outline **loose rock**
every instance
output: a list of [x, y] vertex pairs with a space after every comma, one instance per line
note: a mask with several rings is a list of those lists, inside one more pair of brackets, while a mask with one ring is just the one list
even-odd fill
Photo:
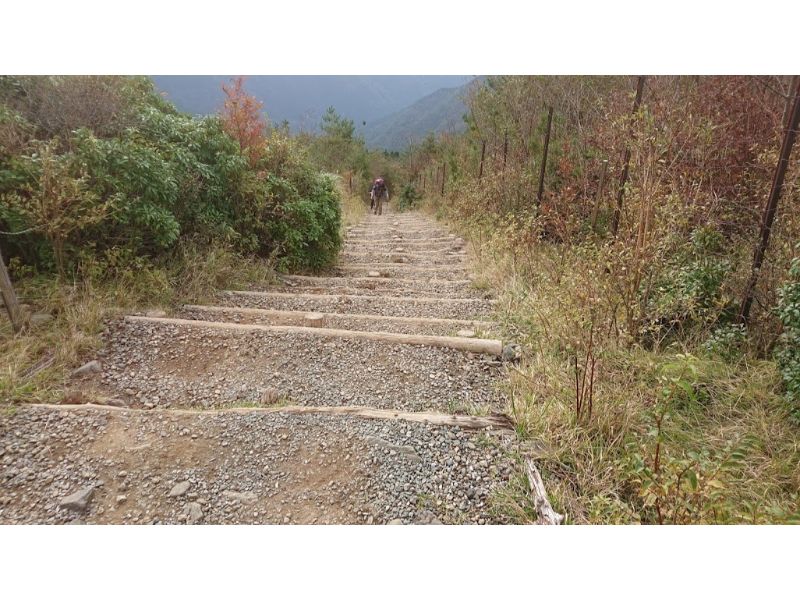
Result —
[[188, 481], [183, 481], [174, 485], [168, 495], [170, 497], [179, 497], [185, 494], [189, 490], [190, 484]]
[[102, 367], [101, 363], [97, 360], [93, 360], [86, 363], [73, 371], [72, 376], [76, 378], [88, 376], [98, 373], [102, 372]]
[[95, 486], [87, 486], [62, 499], [59, 505], [60, 508], [76, 512], [84, 512], [88, 509], [89, 502], [94, 492]]

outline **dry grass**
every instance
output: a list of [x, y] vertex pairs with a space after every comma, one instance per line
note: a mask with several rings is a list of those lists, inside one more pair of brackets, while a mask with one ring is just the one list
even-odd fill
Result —
[[[274, 271], [269, 260], [244, 258], [223, 247], [204, 247], [184, 242], [159, 266], [142, 262], [113, 267], [108, 264], [84, 264], [80, 278], [70, 283], [59, 283], [53, 277], [16, 273], [14, 277], [20, 301], [28, 306], [28, 312], [52, 315], [52, 320], [14, 335], [4, 312], [0, 316], [0, 405], [7, 406], [23, 402], [56, 402], [61, 400], [71, 372], [93, 356], [101, 344], [101, 333], [109, 320], [131, 312], [157, 308], [166, 310], [184, 303], [205, 303], [212, 300], [216, 290], [264, 285], [274, 282]], [[342, 214], [343, 228], [361, 220], [367, 209], [361, 199], [342, 191]]]
[[342, 199], [342, 236], [344, 233], [345, 229], [360, 222], [366, 214], [368, 209], [368, 205], [364, 201], [358, 194], [348, 192], [346, 188], [342, 188], [340, 191]]
[[[555, 510], [566, 513], [571, 523], [650, 523], [659, 521], [641, 469], [653, 466], [657, 444], [660, 455], [658, 479], [665, 491], [657, 502], [662, 522], [689, 523], [743, 522], [776, 523], [797, 521], [800, 484], [800, 433], [789, 419], [774, 363], [744, 355], [730, 363], [703, 350], [696, 336], [660, 349], [648, 350], [598, 327], [591, 351], [597, 360], [591, 417], [576, 417], [575, 356], [582, 365], [587, 351], [587, 327], [594, 304], [592, 292], [605, 293], [603, 274], [592, 271], [592, 263], [579, 249], [541, 244], [522, 250], [508, 238], [508, 233], [477, 232], [451, 224], [472, 242], [480, 285], [494, 290], [499, 300], [495, 317], [503, 325], [505, 338], [519, 341], [525, 350], [522, 362], [511, 370], [506, 389], [519, 436], [528, 455], [536, 456]], [[494, 500], [495, 507], [521, 523], [534, 520], [523, 470]], [[727, 460], [738, 445], [752, 439], [741, 461]], [[669, 407], [660, 433], [656, 433], [656, 419], [663, 407]], [[698, 487], [693, 489], [682, 474], [697, 473]]]
[[[71, 371], [90, 358], [101, 345], [100, 336], [108, 320], [133, 311], [155, 308], [168, 309], [183, 303], [209, 301], [217, 289], [270, 282], [274, 276], [269, 262], [242, 258], [223, 248], [200, 249], [192, 245], [181, 245], [171, 259], [169, 267], [139, 265], [135, 268], [117, 268], [112, 271], [106, 270], [102, 279], [92, 275], [71, 284], [60, 283], [53, 277], [18, 277], [16, 283], [18, 296], [29, 312], [50, 315], [51, 320], [14, 335], [4, 313], [0, 318], [0, 404], [27, 402], [55, 402], [61, 399]], [[87, 271], [104, 271], [87, 267]]]

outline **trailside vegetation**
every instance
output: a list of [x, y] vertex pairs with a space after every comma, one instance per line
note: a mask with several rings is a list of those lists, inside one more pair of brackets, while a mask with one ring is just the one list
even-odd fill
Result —
[[340, 197], [331, 179], [314, 168], [296, 142], [277, 131], [269, 131], [257, 102], [245, 93], [241, 77], [225, 88], [226, 99], [220, 115], [198, 119], [180, 113], [156, 94], [149, 79], [106, 77], [3, 77], [0, 82], [0, 219], [4, 255], [41, 272], [75, 273], [90, 262], [119, 264], [121, 257], [154, 261], [174, 251], [180, 243], [221, 244], [240, 254], [274, 258], [281, 265], [296, 269], [319, 269], [334, 260], [340, 244]]
[[100, 334], [112, 318], [131, 311], [211, 300], [220, 288], [270, 284], [276, 270], [315, 271], [332, 264], [341, 245], [343, 206], [349, 214], [352, 203], [344, 202], [341, 180], [321, 170], [304, 146], [282, 129], [270, 127], [259, 103], [245, 92], [246, 82], [240, 78], [225, 86], [225, 100], [218, 115], [199, 118], [183, 114], [157, 94], [149, 77], [20, 77], [0, 76], [0, 247], [30, 326], [15, 336], [7, 320], [0, 320], [0, 400], [5, 403], [60, 400], [72, 369], [100, 346]]
[[[764, 211], [790, 126], [799, 79], [790, 77], [533, 77], [491, 77], [470, 91], [466, 133], [429, 139], [406, 153], [403, 164], [410, 184], [424, 192], [424, 205], [472, 240], [481, 274], [477, 284], [497, 290], [499, 320], [525, 350], [521, 363], [511, 369], [508, 393], [519, 436], [530, 444], [556, 508], [572, 522], [671, 523], [778, 522], [797, 521], [800, 502], [800, 450], [798, 425], [798, 240], [800, 233], [800, 150], [791, 154], [771, 227]], [[522, 472], [497, 505], [522, 521], [532, 519]], [[762, 263], [754, 262], [754, 252], [763, 238], [769, 239]]]

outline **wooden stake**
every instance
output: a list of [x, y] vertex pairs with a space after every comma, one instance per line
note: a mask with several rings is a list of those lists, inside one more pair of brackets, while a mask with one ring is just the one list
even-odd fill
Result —
[[508, 142], [508, 135], [507, 131], [504, 132], [503, 155], [503, 164], [502, 169], [505, 170], [507, 162]]
[[544, 143], [542, 163], [541, 165], [537, 197], [537, 206], [541, 206], [544, 188], [544, 179], [551, 131], [553, 111], [553, 107], [551, 105], [548, 110], [548, 117], [547, 126]]
[[740, 324], [747, 324], [754, 297], [755, 289], [768, 245], [772, 227], [783, 187], [786, 172], [800, 121], [800, 76], [795, 75], [792, 80], [791, 91], [787, 103], [791, 108], [786, 124], [778, 162], [776, 166], [769, 196], [762, 217], [759, 242], [755, 251], [751, 275], [747, 285], [738, 319]]
[[482, 178], [484, 169], [484, 165], [486, 146], [486, 141], [482, 139], [481, 155], [479, 169], [478, 178], [479, 182]]
[[[617, 236], [624, 196], [625, 188], [628, 178], [631, 154], [630, 143], [626, 147], [623, 160], [623, 168], [617, 193], [617, 201], [612, 220], [611, 229], [612, 236]], [[635, 116], [640, 106], [642, 98], [645, 76], [639, 76], [637, 82], [637, 88], [632, 113]], [[633, 138], [633, 130], [630, 137]]]
[[599, 210], [603, 195], [604, 187], [608, 164], [608, 160], [603, 160], [599, 184], [595, 196], [595, 202], [592, 213], [591, 220], [591, 227], [593, 231], [596, 230], [596, 227]]
[[0, 292], [4, 304], [8, 313], [12, 326], [14, 332], [19, 332], [23, 326], [22, 312], [19, 305], [16, 294], [13, 287], [1, 253], [0, 254]]
[[445, 192], [446, 169], [446, 163], [442, 163], [442, 173], [441, 192], [441, 196], [444, 196]]

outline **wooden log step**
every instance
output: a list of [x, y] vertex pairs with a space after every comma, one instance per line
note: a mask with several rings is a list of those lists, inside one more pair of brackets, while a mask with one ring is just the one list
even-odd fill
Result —
[[470, 430], [491, 429], [506, 430], [514, 428], [509, 416], [497, 414], [484, 416], [451, 414], [444, 413], [399, 411], [359, 406], [311, 406], [293, 405], [270, 407], [241, 407], [221, 409], [145, 409], [121, 407], [102, 404], [86, 403], [88, 404], [30, 404], [31, 407], [61, 411], [91, 410], [124, 413], [135, 413], [195, 415], [213, 415], [230, 413], [255, 414], [283, 413], [288, 414], [324, 414], [343, 415], [374, 419], [401, 420], [443, 426], [451, 426]]
[[380, 229], [374, 228], [369, 228], [354, 230], [352, 230], [346, 234], [349, 235], [359, 234], [366, 235], [382, 235], [386, 236], [398, 234], [410, 235], [423, 234], [429, 234], [441, 237], [449, 234], [446, 230], [440, 227], [422, 228], [409, 229], [397, 227], [392, 228], [384, 228]]
[[467, 298], [427, 297], [384, 296], [342, 294], [322, 294], [279, 292], [244, 291], [234, 290], [225, 290], [223, 293], [227, 295], [233, 295], [248, 296], [264, 298], [292, 298], [315, 299], [339, 299], [344, 298], [354, 300], [365, 300], [374, 301], [378, 298], [393, 302], [429, 303], [446, 304], [481, 303], [496, 303], [495, 299]]
[[361, 294], [309, 294], [286, 292], [253, 292], [246, 290], [226, 290], [222, 293], [231, 296], [252, 296], [258, 298], [303, 298], [309, 300], [319, 299], [332, 300], [340, 298], [346, 298], [349, 300], [366, 300], [373, 301], [377, 298], [394, 302], [428, 303], [443, 304], [468, 304], [474, 302], [485, 302], [493, 305], [497, 301], [493, 299], [473, 298], [438, 298], [407, 296], [368, 296]]
[[403, 238], [395, 240], [393, 237], [382, 237], [374, 239], [347, 237], [345, 242], [349, 244], [356, 242], [365, 244], [384, 245], [396, 244], [413, 245], [448, 245], [463, 244], [463, 241], [459, 241], [455, 238], [444, 237], [434, 238]]
[[395, 243], [399, 241], [406, 243], [414, 243], [425, 244], [429, 243], [440, 244], [456, 243], [455, 238], [449, 238], [418, 236], [409, 236], [402, 233], [394, 232], [385, 234], [368, 236], [347, 236], [344, 240], [348, 243], [352, 243], [356, 242], [363, 243]]
[[242, 324], [225, 322], [153, 317], [126, 316], [125, 320], [131, 322], [142, 322], [181, 326], [209, 328], [233, 331], [260, 331], [280, 333], [293, 333], [341, 339], [362, 339], [381, 342], [449, 348], [467, 352], [489, 354], [498, 356], [502, 354], [502, 344], [500, 340], [421, 335], [334, 329], [319, 327], [305, 327], [301, 326]]
[[466, 270], [466, 265], [457, 263], [455, 264], [448, 264], [428, 267], [415, 264], [404, 263], [380, 262], [374, 263], [358, 263], [340, 264], [335, 267], [341, 270], [379, 270], [382, 268], [398, 268], [419, 271], [425, 271], [430, 272], [434, 271], [451, 272], [455, 270]]
[[473, 282], [469, 279], [458, 280], [436, 279], [427, 278], [423, 279], [394, 278], [381, 275], [373, 277], [340, 277], [336, 276], [320, 277], [296, 275], [283, 275], [282, 280], [290, 281], [317, 283], [328, 282], [333, 280], [344, 283], [350, 282], [361, 283], [370, 283], [393, 282], [404, 284], [418, 284], [423, 282], [433, 285], [467, 285]]
[[383, 248], [374, 248], [368, 245], [358, 249], [352, 248], [346, 248], [342, 251], [342, 255], [353, 256], [386, 255], [402, 255], [412, 257], [429, 257], [432, 255], [439, 255], [443, 257], [463, 256], [467, 253], [460, 248], [446, 249], [416, 249], [405, 247], [401, 242], [396, 245]]
[[[381, 321], [425, 325], [439, 325], [470, 326], [483, 329], [489, 329], [495, 326], [490, 321], [421, 317], [387, 316], [383, 315], [360, 313], [349, 313], [321, 312], [324, 317], [333, 319], [338, 318], [358, 319], [372, 321]], [[268, 317], [304, 318], [308, 311], [297, 311], [243, 307], [230, 307], [211, 305], [183, 305], [186, 310], [200, 310], [219, 313], [230, 312], [257, 315]]]

